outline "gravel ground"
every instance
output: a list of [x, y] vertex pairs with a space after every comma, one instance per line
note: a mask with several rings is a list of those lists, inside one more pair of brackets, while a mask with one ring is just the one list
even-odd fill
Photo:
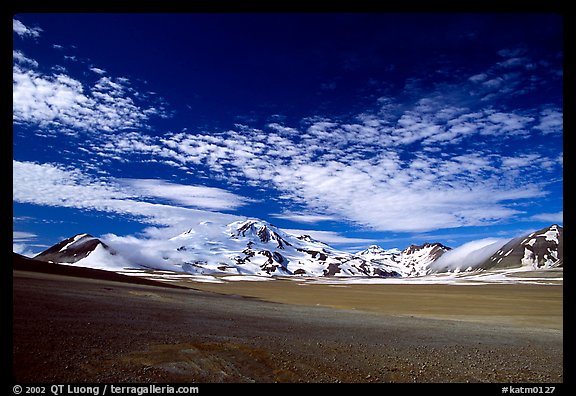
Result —
[[332, 308], [274, 303], [235, 295], [225, 295], [190, 289], [182, 290], [14, 270], [13, 285], [13, 379], [19, 383], [33, 382], [64, 383], [89, 382], [107, 383], [132, 382], [144, 383], [207, 382], [443, 382], [559, 383], [563, 381], [563, 330], [540, 328], [528, 328], [473, 322], [387, 315]]

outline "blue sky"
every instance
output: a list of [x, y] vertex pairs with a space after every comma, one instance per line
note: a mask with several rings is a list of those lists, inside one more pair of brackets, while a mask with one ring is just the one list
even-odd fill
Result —
[[15, 251], [32, 254], [77, 233], [112, 234], [146, 239], [175, 236], [203, 219], [234, 222], [235, 216], [261, 218], [287, 230], [303, 230], [330, 244], [353, 251], [374, 244], [402, 249], [411, 243], [440, 242], [453, 247], [484, 237], [510, 238], [563, 220], [563, 20], [556, 14], [360, 14], [199, 13], [195, 14], [17, 14], [13, 21], [13, 226]]

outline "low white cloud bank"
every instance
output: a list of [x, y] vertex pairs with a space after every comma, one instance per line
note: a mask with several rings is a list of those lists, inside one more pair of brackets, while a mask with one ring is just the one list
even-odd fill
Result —
[[443, 254], [439, 259], [432, 263], [430, 269], [434, 272], [461, 270], [465, 270], [469, 268], [473, 269], [477, 268], [491, 256], [509, 241], [509, 239], [487, 238], [466, 243]]
[[174, 260], [179, 257], [173, 257], [177, 252], [177, 246], [169, 241], [165, 240], [142, 239], [132, 236], [118, 236], [114, 234], [107, 234], [99, 238], [105, 243], [111, 247], [121, 257], [132, 266], [175, 271], [182, 270], [181, 265], [182, 261]]
[[230, 219], [222, 218], [218, 219], [189, 222], [189, 229], [185, 232], [175, 230], [179, 227], [168, 227], [160, 228], [150, 227], [137, 236], [121, 236], [111, 233], [103, 235], [99, 238], [109, 246], [134, 267], [141, 267], [173, 271], [185, 271], [185, 266], [195, 261], [208, 262], [221, 262], [223, 256], [228, 256], [230, 249], [234, 250], [234, 241], [231, 242], [227, 226]]

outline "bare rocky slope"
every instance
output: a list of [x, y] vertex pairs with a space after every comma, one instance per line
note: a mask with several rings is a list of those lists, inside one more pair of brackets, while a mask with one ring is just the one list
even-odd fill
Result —
[[488, 269], [524, 268], [528, 269], [542, 269], [563, 267], [563, 227], [555, 224], [521, 237], [513, 239], [501, 248], [484, 263], [483, 268]]

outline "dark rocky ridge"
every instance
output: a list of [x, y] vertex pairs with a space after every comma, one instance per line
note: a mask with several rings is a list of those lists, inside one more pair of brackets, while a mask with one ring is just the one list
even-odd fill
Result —
[[563, 227], [554, 224], [550, 226], [524, 236], [513, 239], [501, 248], [484, 263], [482, 268], [487, 269], [504, 269], [524, 267], [530, 267], [534, 269], [563, 267]]
[[89, 234], [77, 234], [77, 235], [62, 241], [39, 254], [34, 257], [36, 260], [45, 261], [49, 261], [59, 263], [74, 263], [86, 257], [95, 250], [99, 244], [113, 255], [116, 254], [110, 247], [98, 239]]

